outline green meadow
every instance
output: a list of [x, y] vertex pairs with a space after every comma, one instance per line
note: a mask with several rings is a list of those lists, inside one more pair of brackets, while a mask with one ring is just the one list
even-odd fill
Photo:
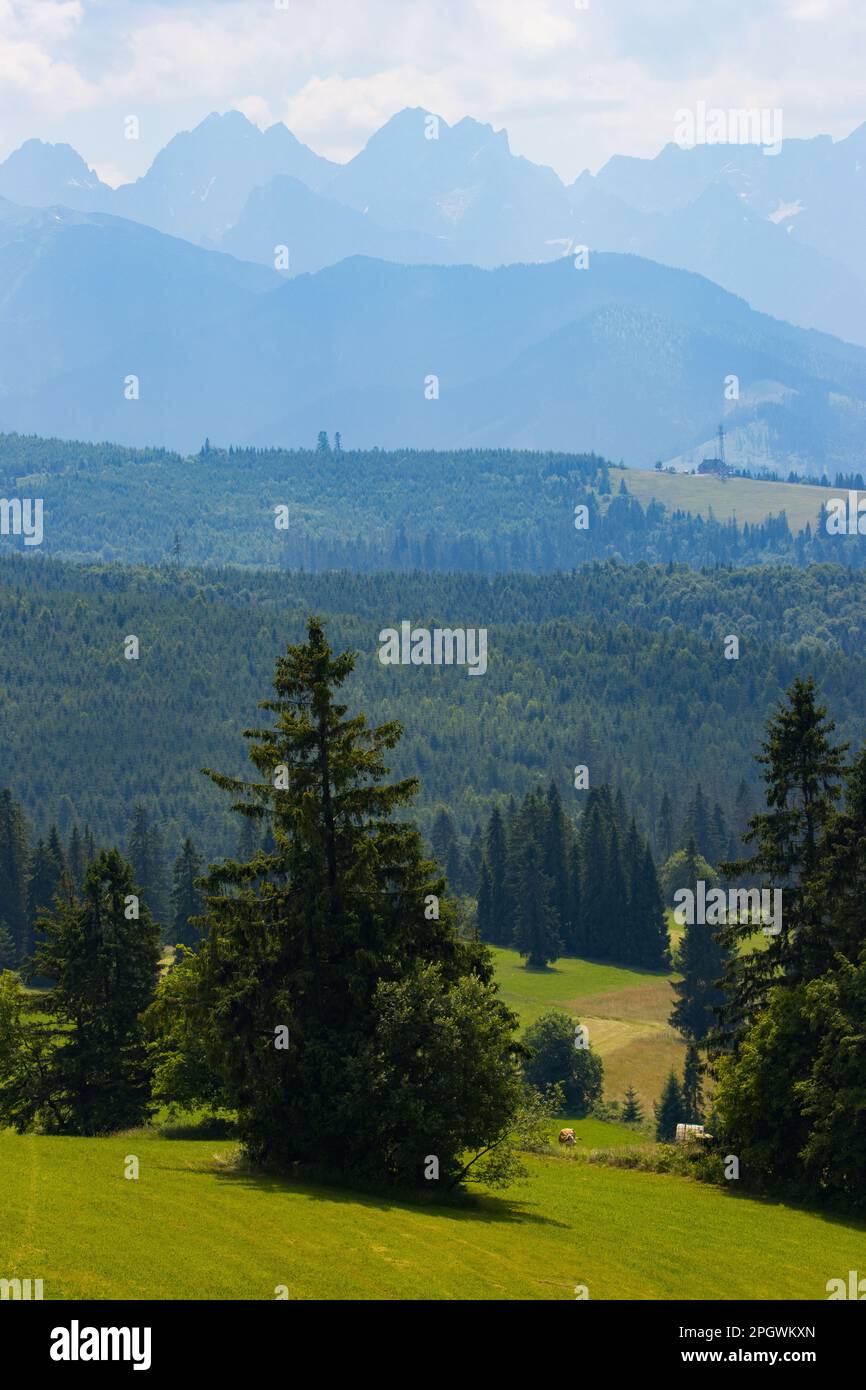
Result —
[[[599, 1167], [556, 1157], [528, 1156], [529, 1179], [498, 1195], [475, 1195], [453, 1206], [412, 1202], [263, 1177], [233, 1166], [233, 1145], [224, 1141], [168, 1137], [156, 1130], [101, 1139], [0, 1135], [0, 1181], [3, 1193], [0, 1277], [43, 1278], [45, 1299], [274, 1299], [283, 1288], [291, 1299], [574, 1299], [576, 1286], [585, 1285], [591, 1299], [824, 1299], [827, 1280], [862, 1266], [865, 1226], [745, 1197], [679, 1177]], [[124, 1178], [124, 1164], [133, 1153], [140, 1161], [138, 1180]], [[577, 1122], [594, 1139], [610, 1139], [598, 1122]]]
[[558, 1008], [569, 1012], [588, 1029], [590, 1045], [601, 1055], [605, 1069], [605, 1098], [621, 1101], [629, 1084], [634, 1087], [648, 1117], [653, 1103], [659, 1099], [664, 1081], [673, 1066], [681, 1074], [685, 1055], [684, 1043], [668, 1022], [673, 1000], [671, 976], [571, 958], [561, 958], [547, 970], [528, 970], [516, 951], [494, 947], [497, 977], [505, 1001], [517, 1012], [524, 1028], [550, 1009]]
[[670, 474], [653, 470], [610, 469], [615, 491], [623, 477], [631, 494], [644, 506], [655, 499], [672, 511], [678, 509], [707, 517], [711, 510], [719, 521], [736, 519], [740, 525], [762, 522], [769, 516], [785, 511], [792, 533], [802, 531], [808, 522], [814, 529], [822, 505], [841, 491], [837, 488], [737, 478], [722, 480], [716, 476], [680, 473]]

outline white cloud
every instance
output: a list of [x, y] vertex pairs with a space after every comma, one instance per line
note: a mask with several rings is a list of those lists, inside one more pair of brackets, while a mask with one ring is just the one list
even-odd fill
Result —
[[[0, 0], [0, 103], [5, 151], [33, 133], [50, 139], [74, 139], [87, 159], [109, 165], [153, 155], [168, 131], [195, 124], [212, 110], [236, 106], [260, 126], [282, 117], [299, 136], [333, 158], [347, 158], [395, 111], [409, 104], [433, 110], [452, 123], [467, 114], [509, 129], [512, 148], [572, 178], [582, 167], [596, 167], [615, 152], [651, 155], [672, 137], [675, 110], [702, 101], [724, 107], [783, 107], [785, 134], [846, 133], [865, 116], [861, 70], [866, 34], [866, 6], [859, 0], [732, 0], [723, 7], [696, 6], [693, 0], [669, 0], [662, 6], [592, 0], [584, 11], [571, 0], [411, 0], [292, 0], [286, 11], [259, 0]], [[136, 149], [117, 149], [117, 129], [126, 111], [139, 113], [146, 136]]]

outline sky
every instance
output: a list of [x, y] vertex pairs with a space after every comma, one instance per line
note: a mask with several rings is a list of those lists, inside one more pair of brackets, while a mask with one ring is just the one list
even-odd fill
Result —
[[[586, 167], [594, 172], [614, 153], [651, 156], [676, 137], [677, 112], [698, 107], [782, 109], [784, 137], [828, 134], [841, 139], [866, 118], [866, 2], [860, 0], [589, 0], [0, 0], [0, 159], [31, 137], [72, 144], [105, 181], [115, 184], [143, 174], [158, 150], [179, 130], [191, 128], [211, 112], [237, 108], [263, 128], [280, 119], [317, 152], [340, 161], [350, 158], [391, 115], [406, 106], [421, 106], [452, 123], [467, 115], [508, 130], [512, 151], [552, 167], [568, 182]], [[127, 139], [129, 115], [137, 117], [139, 138]]]

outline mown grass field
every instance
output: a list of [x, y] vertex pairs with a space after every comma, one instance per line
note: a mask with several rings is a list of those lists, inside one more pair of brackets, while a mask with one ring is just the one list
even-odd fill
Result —
[[[0, 1278], [43, 1278], [45, 1299], [273, 1299], [282, 1285], [293, 1299], [574, 1299], [576, 1285], [586, 1285], [591, 1299], [824, 1299], [827, 1280], [862, 1266], [864, 1226], [745, 1197], [678, 1177], [604, 1168], [551, 1157], [529, 1157], [530, 1180], [499, 1195], [481, 1195], [461, 1206], [430, 1206], [265, 1178], [226, 1165], [232, 1145], [211, 1140], [169, 1139], [153, 1131], [93, 1140], [0, 1134], [0, 1184], [4, 1214], [0, 1228]], [[141, 1162], [138, 1181], [123, 1178], [125, 1157], [135, 1153]]]
[[546, 971], [528, 970], [515, 951], [495, 947], [496, 973], [505, 1000], [519, 1015], [524, 1028], [549, 1009], [563, 1008], [588, 1028], [590, 1045], [601, 1055], [605, 1070], [605, 1099], [621, 1101], [629, 1084], [633, 1086], [649, 1117], [652, 1103], [658, 1100], [671, 1066], [681, 1074], [685, 1055], [684, 1043], [667, 1022], [674, 998], [669, 976], [562, 957]]
[[792, 532], [796, 534], [810, 522], [814, 528], [822, 504], [831, 496], [840, 496], [840, 489], [797, 484], [765, 482], [757, 480], [734, 478], [724, 482], [712, 475], [666, 474], [652, 470], [610, 469], [615, 493], [623, 476], [629, 491], [644, 507], [651, 500], [656, 499], [671, 510], [679, 509], [707, 517], [711, 507], [718, 521], [736, 518], [739, 524], [763, 521], [767, 516], [785, 512]]

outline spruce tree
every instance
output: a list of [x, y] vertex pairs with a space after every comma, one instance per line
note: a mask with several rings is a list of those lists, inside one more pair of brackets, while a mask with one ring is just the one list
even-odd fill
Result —
[[702, 1067], [698, 1050], [693, 1042], [687, 1047], [682, 1086], [683, 1114], [683, 1122], [693, 1124], [701, 1124], [703, 1119]]
[[713, 861], [714, 849], [710, 814], [701, 784], [697, 783], [694, 794], [689, 804], [681, 834], [681, 843], [686, 843], [691, 837], [695, 841], [698, 851], [711, 865]]
[[625, 1102], [620, 1114], [621, 1121], [625, 1124], [638, 1124], [644, 1119], [643, 1111], [634, 1088], [630, 1085], [625, 1091]]
[[508, 845], [505, 824], [499, 808], [494, 806], [488, 825], [485, 840], [485, 858], [490, 871], [491, 891], [490, 940], [502, 946], [511, 944], [513, 932], [513, 905], [508, 893], [507, 874]]
[[[676, 1028], [687, 1042], [702, 1043], [717, 1023], [718, 1015], [724, 1001], [721, 983], [725, 973], [727, 954], [720, 941], [720, 929], [706, 923], [686, 922], [679, 946], [677, 964], [682, 979], [674, 981], [672, 987], [677, 997], [670, 1019], [671, 1025]], [[700, 876], [700, 863], [694, 842], [690, 840], [686, 853], [683, 886], [693, 890]]]
[[480, 823], [477, 823], [473, 830], [466, 853], [463, 858], [462, 871], [461, 891], [470, 895], [476, 891], [484, 857], [483, 840]]
[[806, 890], [803, 917], [809, 928], [802, 936], [799, 954], [800, 967], [805, 977], [810, 979], [837, 968], [843, 959], [854, 964], [861, 960], [866, 949], [866, 802], [866, 749], [864, 745], [845, 774], [843, 803], [827, 820], [818, 854], [819, 868], [814, 872]]
[[[510, 1058], [515, 1020], [494, 994], [490, 959], [483, 945], [459, 939], [441, 875], [424, 855], [418, 831], [397, 814], [416, 794], [416, 778], [388, 782], [385, 758], [402, 733], [396, 722], [370, 728], [363, 714], [350, 715], [336, 696], [355, 665], [352, 653], [332, 654], [319, 620], [311, 618], [306, 640], [277, 660], [274, 697], [262, 702], [273, 723], [245, 731], [257, 777], [250, 781], [208, 772], [213, 781], [265, 821], [273, 833], [273, 849], [247, 864], [229, 861], [212, 866], [205, 885], [208, 936], [199, 953], [201, 1026], [210, 1058], [237, 1110], [242, 1143], [255, 1159], [279, 1165], [300, 1163], [388, 1183], [408, 1183], [420, 1178], [425, 1154], [436, 1153], [443, 1173], [461, 1174], [465, 1150], [510, 1132], [520, 1092]], [[459, 1070], [443, 1067], [448, 1051]]]
[[17, 957], [29, 951], [32, 944], [29, 925], [28, 898], [28, 839], [26, 823], [20, 805], [13, 799], [10, 790], [4, 789], [0, 794], [0, 910], [15, 944]]
[[605, 954], [607, 937], [606, 903], [603, 889], [607, 862], [607, 838], [601, 807], [595, 803], [583, 816], [581, 834], [581, 876], [584, 950], [590, 959], [602, 959]]
[[50, 989], [37, 1005], [46, 1021], [37, 1027], [49, 1044], [26, 1103], [19, 1104], [15, 1122], [21, 1129], [38, 1122], [65, 1133], [93, 1135], [138, 1125], [147, 1118], [150, 1108], [150, 1070], [140, 1017], [154, 997], [158, 965], [158, 931], [143, 906], [135, 913], [132, 869], [115, 850], [103, 851], [87, 870], [80, 900], [72, 896], [68, 886], [54, 909], [39, 916], [40, 941], [31, 972], [50, 983]]
[[563, 942], [567, 940], [570, 930], [569, 918], [570, 906], [568, 867], [568, 830], [560, 795], [555, 782], [551, 781], [547, 793], [544, 819], [542, 828], [543, 862], [544, 872], [551, 882], [551, 894], [550, 903], [556, 915], [557, 934]]
[[237, 858], [242, 862], [248, 862], [254, 858], [259, 844], [259, 828], [255, 819], [249, 816], [241, 815], [237, 838]]
[[199, 931], [192, 919], [199, 917], [202, 911], [202, 898], [196, 882], [201, 873], [203, 861], [188, 836], [184, 841], [181, 850], [174, 863], [172, 877], [171, 902], [171, 943], [192, 946], [199, 940]]
[[569, 851], [569, 910], [568, 919], [569, 925], [566, 947], [573, 955], [581, 956], [585, 949], [585, 940], [582, 874], [582, 855], [580, 842], [576, 838]]
[[18, 951], [13, 936], [4, 922], [0, 919], [0, 973], [7, 970], [11, 971], [16, 969], [18, 964]]
[[632, 963], [653, 970], [667, 970], [670, 966], [670, 949], [667, 923], [658, 875], [649, 844], [645, 842], [642, 853], [642, 870], [640, 878], [639, 898], [640, 910], [638, 915], [639, 933], [636, 953]]
[[477, 891], [477, 908], [476, 923], [479, 941], [491, 943], [496, 943], [496, 923], [493, 906], [493, 890], [491, 873], [485, 858], [482, 865]]
[[672, 807], [669, 795], [665, 792], [662, 799], [656, 834], [656, 845], [660, 864], [664, 863], [673, 853], [676, 847], [674, 842], [675, 838]]
[[753, 923], [730, 921], [718, 934], [727, 954], [724, 989], [725, 1002], [710, 1041], [712, 1053], [736, 1048], [775, 983], [794, 984], [808, 976], [812, 951], [822, 934], [821, 908], [810, 892], [810, 884], [818, 877], [826, 851], [826, 832], [833, 819], [847, 745], [834, 745], [831, 737], [836, 726], [817, 699], [814, 681], [797, 679], [767, 725], [767, 735], [757, 760], [764, 769], [767, 810], [752, 817], [745, 839], [755, 849], [748, 859], [720, 867], [731, 878], [747, 874], [782, 892], [782, 930], [758, 949], [741, 950], [741, 944], [754, 933]]
[[684, 1103], [681, 1085], [673, 1068], [665, 1083], [659, 1104], [654, 1107], [656, 1122], [656, 1139], [660, 1142], [673, 1142], [676, 1137], [676, 1126], [684, 1121]]
[[41, 914], [50, 910], [54, 904], [55, 896], [60, 890], [64, 877], [64, 861], [57, 855], [55, 842], [39, 839], [32, 855], [28, 885], [28, 909], [29, 925], [26, 954], [30, 954], [40, 944], [39, 925]]
[[77, 825], [73, 825], [70, 835], [66, 858], [71, 882], [75, 890], [80, 890], [83, 884], [87, 863], [85, 845]]
[[520, 857], [517, 876], [514, 943], [529, 968], [542, 968], [556, 960], [563, 948], [559, 937], [557, 915], [551, 904], [552, 882], [543, 871], [543, 852], [534, 839], [529, 839]]
[[601, 958], [625, 963], [629, 960], [629, 947], [628, 898], [620, 835], [615, 823], [611, 822], [607, 838], [605, 861], [605, 871], [601, 886], [601, 908], [603, 937]]

